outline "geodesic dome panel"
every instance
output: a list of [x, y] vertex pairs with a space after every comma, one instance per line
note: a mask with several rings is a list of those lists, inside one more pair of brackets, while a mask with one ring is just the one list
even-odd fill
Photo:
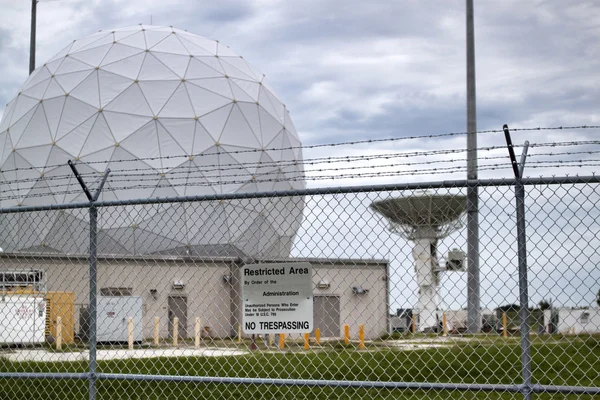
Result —
[[[30, 75], [16, 97], [7, 105], [0, 123], [0, 157], [1, 207], [87, 202], [66, 161], [73, 160], [90, 187], [108, 167], [112, 171], [100, 199], [105, 200], [300, 189], [305, 187], [300, 141], [288, 111], [264, 77], [243, 59], [221, 43], [172, 28], [140, 25], [134, 27], [99, 32], [71, 43]], [[180, 252], [206, 254], [286, 257], [302, 218], [303, 198], [292, 197], [276, 199], [132, 206], [102, 211], [100, 219], [100, 252], [108, 254], [136, 254]], [[68, 226], [78, 226], [70, 231], [85, 232], [87, 222], [78, 211], [57, 211], [39, 214], [47, 221], [42, 228], [20, 215], [3, 216], [0, 243], [5, 251], [32, 251], [39, 249], [61, 253], [87, 252], [85, 241], [70, 232]]]

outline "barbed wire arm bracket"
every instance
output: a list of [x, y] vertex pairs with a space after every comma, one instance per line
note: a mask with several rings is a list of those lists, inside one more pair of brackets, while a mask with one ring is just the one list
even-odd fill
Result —
[[88, 188], [73, 162], [70, 160], [68, 160], [68, 164], [81, 187], [89, 201], [91, 202], [93, 198]]
[[110, 169], [106, 169], [106, 170], [103, 175], [102, 179], [93, 197], [92, 201], [95, 202], [98, 200], [99, 196], [101, 193], [104, 186], [111, 171]]
[[529, 141], [524, 142], [523, 150], [521, 156], [520, 163], [517, 163], [509, 129], [507, 123], [503, 127], [504, 132], [513, 171], [516, 179], [518, 180], [522, 178], [526, 159], [529, 146]]
[[97, 201], [111, 171], [109, 168], [104, 173], [101, 181], [93, 196], [92, 195], [80, 174], [77, 169], [74, 163], [70, 160], [68, 160], [68, 164], [83, 190], [86, 196], [91, 203]]
[[524, 144], [519, 165], [519, 178], [520, 180], [523, 176], [524, 169], [527, 155], [529, 146], [529, 141], [525, 141]]

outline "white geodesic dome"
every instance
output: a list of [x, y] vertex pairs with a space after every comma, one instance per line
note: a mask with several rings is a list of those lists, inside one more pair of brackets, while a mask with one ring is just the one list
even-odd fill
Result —
[[[300, 142], [287, 109], [261, 74], [229, 48], [220, 43], [172, 27], [140, 26], [104, 31], [74, 41], [31, 74], [14, 99], [7, 104], [0, 125], [0, 207], [87, 202], [66, 161], [72, 160], [91, 187], [108, 167], [112, 172], [99, 200], [119, 200], [158, 197], [268, 191], [305, 188]], [[302, 217], [303, 199], [298, 197], [135, 206], [100, 210], [99, 253], [111, 254], [181, 253], [207, 255], [234, 255], [258, 257], [287, 257]], [[79, 209], [31, 214], [8, 214], [0, 217], [0, 245], [7, 251], [38, 251], [64, 253], [85, 253], [87, 249], [88, 216]]]

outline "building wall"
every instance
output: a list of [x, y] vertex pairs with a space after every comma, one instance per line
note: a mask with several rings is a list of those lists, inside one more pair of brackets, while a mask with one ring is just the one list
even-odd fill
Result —
[[[587, 334], [600, 333], [600, 309], [598, 308], [581, 309], [561, 308], [550, 310], [545, 310], [544, 315], [544, 323], [547, 333], [551, 322], [551, 317], [552, 313], [557, 313], [558, 315], [555, 333], [570, 334]], [[584, 315], [584, 314], [587, 314], [587, 320]]]
[[[154, 330], [154, 316], [159, 318], [161, 337], [168, 337], [168, 296], [183, 296], [187, 298], [188, 307], [187, 318], [187, 328], [189, 336], [193, 336], [196, 316], [201, 318], [201, 325], [209, 327], [211, 335], [221, 337], [230, 335], [229, 314], [229, 286], [223, 280], [223, 276], [229, 274], [229, 262], [200, 263], [181, 261], [145, 260], [133, 259], [98, 259], [98, 270], [97, 283], [98, 289], [113, 287], [131, 288], [133, 296], [141, 296], [143, 300], [142, 316], [132, 315], [134, 323], [143, 322], [143, 337], [152, 337]], [[82, 305], [87, 307], [89, 294], [89, 265], [86, 259], [19, 258], [1, 259], [0, 269], [12, 270], [43, 269], [46, 274], [46, 289], [56, 291], [73, 291], [75, 295], [75, 329], [79, 332], [79, 311]], [[185, 283], [184, 289], [173, 289], [173, 281], [180, 281]], [[150, 289], [156, 289], [155, 295], [151, 294]]]
[[[364, 325], [366, 339], [374, 339], [386, 333], [388, 329], [388, 318], [389, 308], [387, 304], [388, 299], [387, 282], [387, 268], [382, 268], [382, 266], [353, 264], [349, 265], [339, 263], [328, 266], [313, 265], [313, 279], [314, 295], [335, 295], [340, 297], [340, 336], [342, 336], [344, 323], [349, 325], [352, 338], [357, 339], [359, 326]], [[317, 285], [321, 280], [328, 281], [331, 286], [327, 289], [318, 289]], [[361, 287], [369, 292], [362, 294], [353, 293], [353, 287]]]
[[[196, 318], [200, 318], [203, 334], [215, 337], [225, 337], [237, 334], [237, 326], [241, 321], [241, 295], [239, 283], [239, 269], [243, 264], [230, 260], [213, 261], [209, 260], [141, 258], [98, 259], [98, 288], [131, 288], [131, 295], [143, 297], [143, 316], [132, 316], [137, 324], [139, 320], [143, 325], [143, 336], [148, 339], [154, 335], [154, 317], [159, 317], [160, 337], [169, 337], [168, 316], [168, 300], [170, 296], [181, 296], [187, 298], [187, 336], [193, 338]], [[331, 295], [340, 297], [340, 337], [343, 332], [343, 324], [349, 324], [353, 338], [357, 338], [359, 324], [365, 325], [365, 337], [370, 340], [387, 332], [388, 295], [387, 284], [387, 263], [383, 262], [352, 260], [329, 261], [325, 260], [288, 260], [284, 262], [309, 261], [313, 268], [314, 295]], [[0, 270], [15, 270], [44, 269], [46, 276], [46, 289], [56, 291], [73, 291], [75, 295], [75, 330], [79, 331], [79, 309], [88, 304], [89, 288], [88, 278], [89, 264], [86, 258], [6, 256], [0, 257]], [[352, 288], [358, 286], [369, 291], [364, 294], [354, 294]], [[325, 289], [317, 289], [319, 281], [329, 281], [330, 287]], [[180, 289], [173, 288], [173, 282], [181, 282], [185, 286]]]

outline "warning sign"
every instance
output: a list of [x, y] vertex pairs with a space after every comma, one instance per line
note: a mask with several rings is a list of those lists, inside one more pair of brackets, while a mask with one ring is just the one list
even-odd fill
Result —
[[28, 319], [32, 317], [34, 312], [34, 308], [26, 305], [21, 305], [16, 311], [17, 316], [21, 318], [22, 319]]
[[284, 264], [265, 264], [245, 265], [240, 270], [240, 280], [242, 284], [243, 316], [243, 329], [246, 334], [295, 333], [310, 333], [313, 329], [312, 267], [309, 263], [288, 263]]

